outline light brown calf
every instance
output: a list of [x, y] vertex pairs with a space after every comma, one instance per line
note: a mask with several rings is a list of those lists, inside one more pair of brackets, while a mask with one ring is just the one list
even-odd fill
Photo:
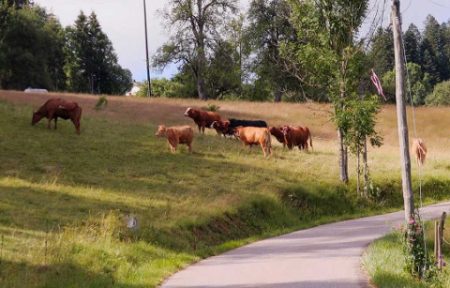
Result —
[[418, 165], [421, 166], [424, 164], [427, 152], [427, 149], [422, 139], [418, 138], [417, 138], [413, 140], [413, 141], [411, 149], [413, 154], [415, 155], [416, 159]]
[[191, 145], [193, 140], [194, 134], [193, 129], [189, 126], [179, 126], [167, 127], [163, 125], [159, 125], [158, 129], [155, 135], [159, 137], [166, 137], [171, 151], [175, 153], [178, 144], [185, 144], [188, 146], [189, 152], [192, 152], [192, 147]]
[[235, 129], [235, 136], [239, 138], [240, 140], [245, 146], [260, 145], [263, 151], [265, 157], [272, 154], [271, 140], [271, 136], [268, 128], [256, 127], [244, 127], [240, 126]]

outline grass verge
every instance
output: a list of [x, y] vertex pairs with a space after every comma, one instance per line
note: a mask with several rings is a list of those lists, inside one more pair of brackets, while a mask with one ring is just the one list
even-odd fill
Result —
[[[405, 261], [401, 242], [403, 235], [399, 231], [395, 231], [390, 234], [372, 243], [366, 251], [363, 257], [363, 262], [365, 267], [368, 272], [373, 284], [380, 288], [393, 288], [406, 287], [410, 288], [443, 287], [441, 288], [450, 287], [450, 272], [448, 267], [444, 267], [442, 271], [438, 273], [436, 277], [428, 282], [420, 281], [414, 278], [408, 273], [404, 271]], [[434, 237], [434, 222], [426, 222], [426, 229], [427, 248], [429, 253], [433, 253], [434, 245], [433, 241]], [[450, 259], [450, 247], [447, 243], [443, 243], [443, 254], [446, 264]], [[446, 222], [446, 226], [444, 239], [450, 239], [450, 223]]]

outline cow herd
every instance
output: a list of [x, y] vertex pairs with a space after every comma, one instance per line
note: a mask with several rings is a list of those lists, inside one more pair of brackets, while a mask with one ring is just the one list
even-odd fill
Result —
[[[265, 158], [272, 155], [271, 134], [285, 147], [292, 148], [297, 147], [301, 150], [308, 150], [310, 145], [312, 149], [312, 139], [310, 130], [306, 127], [285, 125], [278, 127], [269, 127], [266, 121], [260, 120], [247, 120], [233, 119], [223, 120], [221, 116], [216, 112], [204, 111], [188, 107], [183, 116], [191, 118], [198, 127], [199, 133], [204, 133], [206, 127], [216, 130], [217, 134], [226, 137], [234, 137], [239, 140], [246, 146], [260, 145]], [[179, 126], [167, 127], [160, 125], [155, 135], [161, 137], [166, 137], [172, 152], [176, 151], [178, 144], [186, 144], [191, 152], [192, 150], [192, 141], [194, 136], [193, 129], [189, 126]]]
[[[246, 146], [260, 145], [265, 158], [272, 154], [271, 134], [284, 146], [292, 149], [297, 146], [300, 150], [308, 150], [312, 145], [312, 139], [310, 131], [307, 127], [285, 125], [278, 127], [269, 127], [266, 121], [260, 120], [252, 120], [232, 119], [224, 120], [218, 113], [191, 108], [188, 108], [183, 115], [192, 119], [198, 127], [199, 133], [204, 133], [206, 128], [215, 129], [217, 134], [226, 137], [233, 137], [240, 140]], [[33, 113], [32, 122], [33, 126], [43, 118], [48, 118], [48, 128], [51, 128], [51, 121], [54, 120], [54, 128], [57, 128], [57, 118], [69, 119], [73, 122], [77, 133], [80, 134], [80, 121], [82, 110], [80, 106], [75, 102], [66, 101], [60, 98], [52, 98], [45, 102], [37, 111]], [[171, 152], [175, 152], [179, 144], [184, 144], [188, 146], [189, 152], [192, 152], [192, 143], [194, 136], [194, 130], [189, 126], [176, 126], [168, 127], [160, 125], [155, 135], [161, 137], [167, 138]]]

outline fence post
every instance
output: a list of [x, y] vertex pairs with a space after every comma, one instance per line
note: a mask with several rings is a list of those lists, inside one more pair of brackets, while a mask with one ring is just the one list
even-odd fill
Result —
[[435, 265], [438, 265], [439, 258], [438, 249], [439, 228], [439, 224], [438, 221], [435, 221], [435, 227], [434, 247]]
[[441, 270], [443, 265], [442, 254], [442, 245], [444, 233], [444, 229], [446, 216], [446, 212], [443, 212], [441, 216], [440, 222], [439, 224], [438, 251], [438, 269]]

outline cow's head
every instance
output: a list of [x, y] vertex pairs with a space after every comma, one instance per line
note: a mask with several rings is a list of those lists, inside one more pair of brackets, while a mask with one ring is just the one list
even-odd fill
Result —
[[234, 129], [234, 135], [239, 138], [241, 134], [241, 132], [244, 127], [243, 126], [239, 126], [235, 128]]
[[157, 133], [156, 131], [155, 136], [162, 137], [166, 136], [166, 129], [165, 125], [159, 125], [158, 128]]
[[184, 114], [185, 117], [189, 117], [191, 118], [195, 117], [195, 116], [197, 113], [198, 112], [194, 109], [190, 107], [188, 108], [187, 108]]
[[31, 124], [32, 126], [39, 122], [44, 116], [42, 115], [38, 112], [33, 112], [32, 120]]
[[276, 127], [272, 126], [270, 128], [269, 126], [269, 131], [272, 135], [276, 136], [274, 135], [281, 135], [283, 133], [282, 130], [283, 127]]
[[213, 121], [210, 126], [210, 128], [217, 129], [221, 128], [219, 127], [221, 126], [219, 121]]

